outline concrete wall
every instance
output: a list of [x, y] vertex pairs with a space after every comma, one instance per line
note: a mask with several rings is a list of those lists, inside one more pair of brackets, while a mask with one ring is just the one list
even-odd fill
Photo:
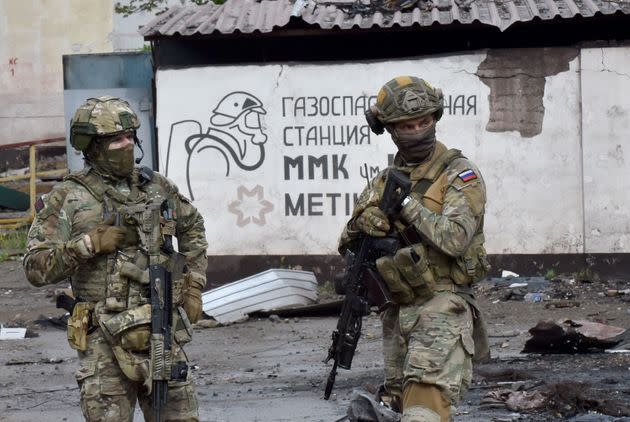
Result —
[[[142, 49], [144, 44], [143, 38], [138, 33], [138, 27], [154, 18], [154, 13], [140, 13], [127, 17], [114, 13], [114, 0], [0, 0], [0, 145], [30, 140], [64, 136], [63, 81], [62, 54], [105, 53], [115, 51], [132, 51]], [[167, 0], [167, 6], [182, 4], [181, 0]]]
[[[309, 104], [321, 99], [330, 104], [338, 95], [337, 106], [347, 97], [374, 96], [383, 82], [398, 74], [418, 74], [444, 90], [448, 106], [444, 119], [438, 124], [438, 137], [449, 146], [459, 148], [481, 168], [488, 188], [486, 228], [488, 252], [492, 254], [565, 254], [630, 252], [630, 227], [624, 212], [629, 205], [623, 189], [630, 171], [622, 156], [630, 134], [629, 122], [630, 100], [625, 94], [630, 87], [630, 48], [586, 49], [552, 48], [490, 51], [404, 60], [322, 65], [288, 64], [256, 66], [215, 66], [157, 71], [157, 120], [161, 170], [178, 183], [184, 192], [195, 195], [195, 202], [209, 222], [209, 234], [214, 240], [208, 252], [212, 255], [334, 255], [337, 238], [347, 217], [343, 195], [359, 193], [366, 182], [365, 173], [384, 165], [394, 148], [388, 137], [371, 135], [361, 142], [335, 144], [324, 138], [297, 145], [297, 127], [302, 125], [304, 139], [310, 127], [359, 127], [363, 126], [362, 112], [323, 113]], [[237, 92], [245, 92], [260, 107], [229, 124], [234, 136], [222, 138], [220, 130], [229, 131], [217, 114], [231, 114], [223, 107], [242, 105], [246, 98]], [[313, 174], [308, 173], [307, 159], [327, 156], [329, 174], [322, 172], [322, 163], [313, 161]], [[304, 175], [300, 178], [295, 167], [287, 166], [287, 157], [293, 160], [304, 157]], [[300, 194], [304, 194], [303, 212], [294, 212]], [[345, 171], [335, 173], [335, 156]], [[336, 211], [328, 194], [338, 194]], [[247, 125], [246, 115], [258, 118], [254, 124]], [[297, 97], [307, 102], [296, 108]]]
[[581, 50], [582, 75], [581, 80], [582, 103], [584, 203], [585, 220], [584, 225], [586, 251], [591, 253], [622, 252], [630, 252], [630, 197], [628, 188], [630, 179], [630, 160], [627, 154], [630, 148], [630, 48], [590, 48]]
[[112, 44], [109, 35], [113, 29], [112, 0], [24, 0], [0, 0], [0, 144], [7, 144], [21, 141], [63, 136], [64, 130], [62, 55], [76, 53], [99, 53], [112, 51]]

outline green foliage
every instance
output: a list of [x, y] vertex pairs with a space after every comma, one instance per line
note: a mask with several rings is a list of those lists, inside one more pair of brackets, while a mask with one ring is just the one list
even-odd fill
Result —
[[557, 274], [555, 270], [552, 268], [548, 270], [547, 270], [544, 276], [546, 280], [552, 280], [557, 278]]
[[[157, 15], [163, 13], [168, 9], [167, 0], [127, 0], [123, 1], [117, 1], [114, 6], [115, 13], [122, 14], [125, 18], [135, 13], [144, 12], [151, 12]], [[198, 5], [206, 5], [210, 0], [187, 0], [191, 3]], [[212, 0], [216, 4], [223, 4], [227, 0]]]
[[600, 281], [600, 276], [589, 267], [586, 267], [581, 270], [574, 273], [573, 276], [574, 279], [579, 282], [596, 282]]
[[26, 249], [28, 229], [23, 228], [23, 229], [4, 231], [0, 232], [0, 261], [4, 261], [10, 259], [12, 255], [19, 251], [19, 254]]
[[326, 281], [325, 283], [318, 285], [317, 289], [318, 291], [318, 295], [321, 296], [330, 296], [336, 294], [333, 283], [329, 281]]
[[19, 229], [17, 230], [12, 230], [8, 231], [0, 232], [0, 249], [5, 250], [17, 250], [15, 249], [23, 250], [26, 248], [27, 238], [27, 229]]

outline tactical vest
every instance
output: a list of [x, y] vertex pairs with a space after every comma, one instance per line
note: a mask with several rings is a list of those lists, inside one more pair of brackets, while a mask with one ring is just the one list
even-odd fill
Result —
[[[485, 277], [490, 268], [487, 260], [484, 246], [483, 217], [468, 247], [462, 256], [454, 258], [429, 245], [424, 248], [429, 266], [435, 280], [443, 285], [451, 282], [461, 286], [469, 285]], [[458, 149], [450, 149], [419, 168], [414, 169], [410, 174], [413, 184], [411, 189], [422, 197], [421, 202], [424, 207], [437, 214], [441, 214], [444, 196], [448, 183], [446, 170], [451, 163], [460, 158], [465, 158]], [[422, 243], [421, 239], [413, 227], [404, 228], [399, 227], [407, 244]]]
[[[110, 213], [121, 216], [120, 220], [115, 224], [126, 225], [137, 232], [139, 239], [138, 244], [123, 249], [106, 257], [106, 277], [94, 277], [94, 268], [80, 268], [72, 278], [72, 285], [75, 294], [87, 302], [103, 302], [103, 311], [112, 313], [134, 308], [150, 303], [148, 264], [148, 254], [146, 248], [146, 237], [150, 230], [146, 216], [147, 205], [167, 199], [168, 194], [163, 187], [158, 184], [139, 177], [137, 171], [133, 174], [129, 195], [125, 195], [103, 181], [101, 177], [92, 171], [85, 170], [67, 176], [66, 180], [72, 181], [84, 187], [102, 206], [104, 219]], [[173, 283], [174, 304], [180, 300], [181, 292], [181, 282]], [[162, 227], [163, 234], [175, 235], [175, 220]], [[97, 261], [102, 257], [97, 257], [94, 264], [98, 267], [103, 265]], [[168, 257], [164, 255], [163, 260], [167, 261]]]

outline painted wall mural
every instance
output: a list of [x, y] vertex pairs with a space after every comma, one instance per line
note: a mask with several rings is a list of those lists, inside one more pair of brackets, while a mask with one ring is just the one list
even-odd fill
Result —
[[[541, 133], [520, 134], [518, 125], [502, 124], [503, 132], [487, 129], [491, 114], [489, 102], [495, 95], [505, 102], [501, 92], [492, 93], [492, 65], [485, 52], [410, 60], [345, 64], [286, 64], [223, 66], [160, 70], [156, 73], [158, 142], [160, 170], [177, 183], [183, 193], [191, 198], [204, 216], [210, 241], [209, 255], [309, 254], [335, 254], [338, 237], [353, 208], [354, 201], [369, 181], [394, 158], [395, 147], [387, 135], [372, 134], [364, 119], [364, 111], [373, 103], [381, 84], [400, 74], [419, 75], [445, 92], [445, 114], [437, 129], [438, 138], [450, 147], [459, 148], [480, 167], [487, 184], [490, 199], [486, 221], [488, 244], [491, 253], [553, 251], [578, 253], [583, 246], [581, 199], [572, 194], [581, 185], [577, 170], [557, 163], [579, 161], [580, 145], [578, 116], [569, 114], [579, 108], [576, 60], [562, 66], [569, 69], [546, 77], [542, 114], [537, 115]], [[492, 119], [521, 119], [517, 114], [502, 115], [500, 105], [493, 108]], [[563, 209], [549, 211], [560, 201]], [[523, 210], [521, 217], [514, 218], [515, 210]]]

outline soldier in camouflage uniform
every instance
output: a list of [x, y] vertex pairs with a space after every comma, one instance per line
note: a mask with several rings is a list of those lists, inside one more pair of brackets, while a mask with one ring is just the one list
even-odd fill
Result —
[[[469, 387], [472, 376], [472, 358], [487, 358], [489, 354], [485, 329], [471, 291], [471, 284], [484, 276], [489, 268], [484, 247], [483, 224], [486, 195], [484, 182], [478, 168], [457, 150], [448, 148], [436, 140], [435, 127], [443, 112], [443, 93], [417, 77], [402, 76], [389, 81], [379, 92], [376, 103], [365, 116], [374, 133], [389, 132], [398, 149], [393, 165], [376, 176], [359, 197], [351, 218], [341, 235], [339, 252], [344, 253], [362, 233], [375, 237], [395, 236], [401, 239], [401, 246], [393, 256], [382, 257], [376, 261], [378, 271], [390, 290], [394, 304], [386, 309], [382, 315], [385, 368], [385, 388], [402, 414], [402, 422], [445, 422], [450, 420], [453, 407], [457, 405]], [[388, 172], [391, 167], [408, 175], [412, 183], [412, 191], [402, 202], [399, 218], [392, 222], [378, 207]]]
[[[186, 369], [188, 365], [182, 345], [191, 340], [191, 326], [201, 315], [201, 290], [206, 283], [207, 249], [203, 219], [194, 206], [182, 195], [171, 181], [145, 167], [134, 168], [134, 147], [139, 120], [127, 102], [113, 97], [90, 98], [78, 108], [71, 123], [70, 142], [74, 148], [83, 152], [86, 164], [85, 169], [71, 174], [36, 202], [36, 217], [29, 232], [27, 251], [23, 264], [29, 282], [38, 287], [70, 279], [76, 303], [68, 324], [68, 341], [78, 351], [80, 367], [76, 374], [80, 390], [82, 411], [87, 421], [132, 421], [137, 399], [148, 422], [155, 420], [149, 391], [152, 385], [150, 362], [151, 311], [149, 285], [147, 245], [147, 207], [151, 204], [167, 204], [173, 218], [160, 224], [160, 234], [175, 236], [186, 264], [173, 281], [173, 362]], [[183, 371], [179, 379], [169, 381], [166, 405], [161, 411], [162, 419], [170, 421], [198, 421], [198, 408], [190, 371]], [[167, 267], [170, 257], [166, 255], [159, 258]]]

